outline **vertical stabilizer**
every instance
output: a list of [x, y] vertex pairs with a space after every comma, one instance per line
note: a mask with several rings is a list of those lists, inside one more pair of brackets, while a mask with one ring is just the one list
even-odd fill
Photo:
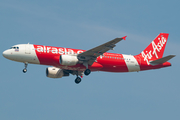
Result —
[[155, 60], [163, 57], [163, 55], [167, 41], [169, 34], [167, 33], [160, 33], [149, 45], [144, 51], [142, 51], [140, 55], [145, 59], [143, 60], [147, 62], [147, 64], [149, 64], [149, 61]]

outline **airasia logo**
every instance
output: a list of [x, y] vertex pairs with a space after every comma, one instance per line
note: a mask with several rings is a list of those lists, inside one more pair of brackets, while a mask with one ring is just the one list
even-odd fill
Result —
[[41, 46], [37, 46], [37, 52], [49, 53], [58, 54], [78, 54], [84, 52], [81, 50], [76, 50], [76, 51], [71, 49], [65, 48], [59, 48], [53, 47]]
[[141, 53], [143, 58], [144, 58], [144, 62], [145, 60], [149, 66], [149, 59], [150, 59], [154, 56], [157, 58], [159, 58], [158, 53], [162, 51], [161, 50], [166, 42], [167, 42], [167, 39], [164, 37], [160, 37], [162, 38], [158, 38], [158, 42], [159, 41], [156, 45], [154, 41], [153, 40], [151, 44], [152, 46], [152, 50], [148, 51], [146, 51], [146, 54], [144, 51]]

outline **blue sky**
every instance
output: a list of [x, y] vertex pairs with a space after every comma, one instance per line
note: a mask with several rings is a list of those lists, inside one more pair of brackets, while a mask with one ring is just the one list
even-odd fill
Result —
[[179, 58], [180, 45], [179, 38], [180, 17], [179, 15], [180, 7], [179, 9], [180, 2], [177, 0], [166, 1], [162, 0], [153, 0], [149, 1], [139, 0], [134, 1], [128, 0], [124, 1], [114, 0], [84, 1], [78, 0], [74, 1], [52, 0], [51, 1], [45, 0], [28, 1], [18, 0], [0, 0], [0, 38], [1, 42], [0, 47], [1, 52], [9, 48], [13, 45], [22, 43], [26, 43], [57, 46], [83, 49], [87, 50], [113, 39], [117, 37], [128, 36], [126, 41], [122, 41], [115, 46], [115, 50], [109, 52], [137, 55], [161, 32], [170, 33], [164, 56], [175, 53], [176, 57], [170, 60], [172, 67], [155, 70], [146, 71], [135, 73], [116, 73], [94, 72], [90, 75], [83, 78], [82, 82], [78, 86], [74, 82], [75, 76], [72, 76], [59, 79], [51, 79], [46, 77], [45, 70], [47, 66], [35, 65], [29, 64], [27, 74], [22, 73], [22, 69], [24, 68], [24, 64], [7, 60], [1, 54], [0, 59], [1, 72], [0, 87], [0, 119], [7, 120], [40, 120], [59, 119], [70, 120], [74, 119], [99, 120], [108, 120], [110, 119], [117, 120], [121, 119], [126, 120], [145, 120], [160, 119], [167, 120], [172, 119], [176, 120], [180, 119], [180, 96], [179, 65], [180, 67]]

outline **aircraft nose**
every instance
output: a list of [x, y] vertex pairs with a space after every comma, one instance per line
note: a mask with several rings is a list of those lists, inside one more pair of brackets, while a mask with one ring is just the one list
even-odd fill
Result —
[[10, 54], [8, 50], [5, 50], [2, 55], [6, 58], [8, 58], [8, 57]]

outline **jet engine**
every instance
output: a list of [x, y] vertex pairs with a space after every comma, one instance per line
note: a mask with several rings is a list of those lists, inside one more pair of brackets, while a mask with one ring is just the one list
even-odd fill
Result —
[[59, 61], [61, 65], [65, 65], [70, 66], [76, 65], [78, 62], [77, 56], [73, 55], [60, 55], [60, 57]]
[[59, 68], [53, 67], [50, 67], [46, 68], [46, 76], [50, 78], [62, 78], [64, 76], [69, 76], [69, 73], [67, 73], [61, 69]]

